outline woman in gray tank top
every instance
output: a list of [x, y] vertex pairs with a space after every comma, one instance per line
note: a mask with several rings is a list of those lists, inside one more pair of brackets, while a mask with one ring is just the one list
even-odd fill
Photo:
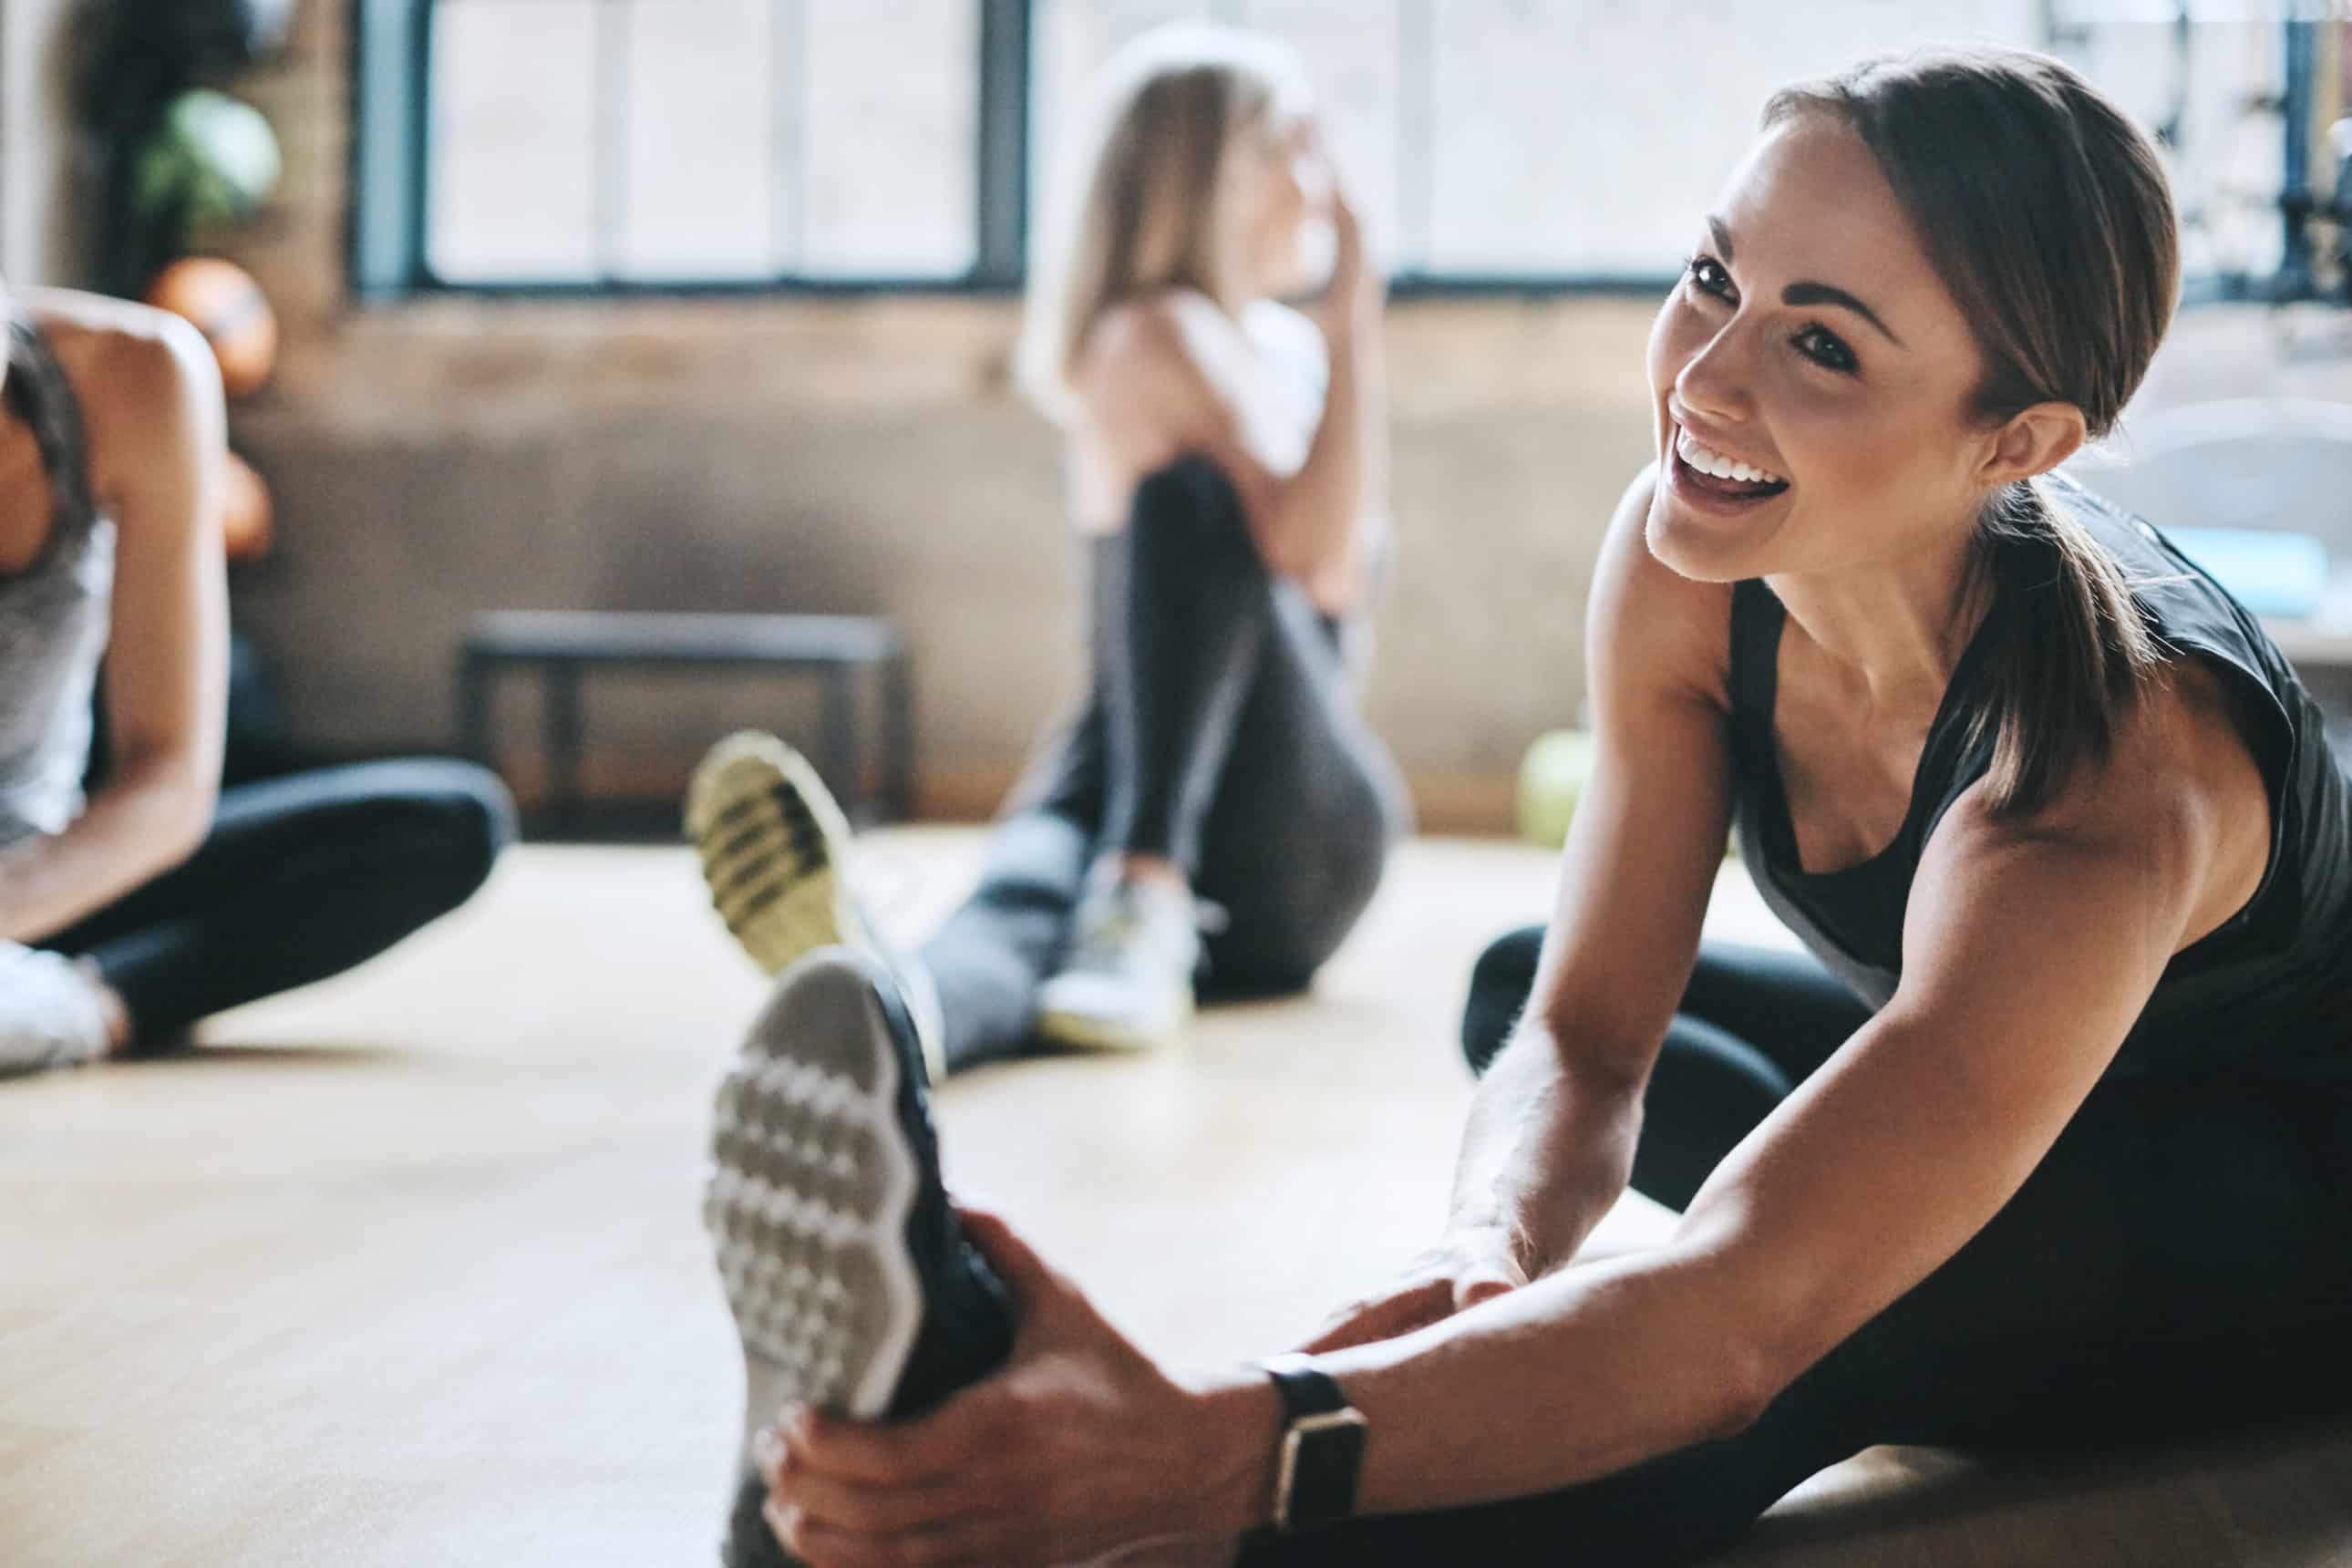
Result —
[[[6, 353], [0, 377], [0, 1076], [75, 1065], [176, 1039], [205, 1016], [349, 968], [460, 901], [480, 882], [508, 833], [509, 805], [495, 779], [464, 764], [399, 762], [252, 779], [224, 791], [226, 597], [217, 519], [224, 437], [217, 374], [206, 345], [174, 317], [118, 301], [52, 289], [16, 298], [0, 285]], [[104, 767], [92, 771], [100, 731], [109, 740]]]

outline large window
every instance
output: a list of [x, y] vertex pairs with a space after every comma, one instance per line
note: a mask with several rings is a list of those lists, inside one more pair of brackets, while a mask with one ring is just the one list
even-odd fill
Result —
[[1774, 85], [1927, 39], [1988, 39], [2052, 48], [2077, 62], [2168, 141], [2193, 271], [2268, 275], [2283, 259], [2277, 199], [2293, 155], [2280, 103], [2294, 68], [2285, 12], [2231, 0], [1822, 0], [1795, 7], [1776, 0], [362, 0], [359, 278], [373, 287], [1011, 286], [1020, 279], [1034, 192], [1049, 192], [1088, 81], [1108, 55], [1150, 26], [1183, 17], [1268, 30], [1299, 47], [1378, 251], [1405, 287], [1655, 285], [1671, 273]]
[[418, 280], [457, 286], [749, 284], [783, 279], [943, 280], [971, 275], [978, 260], [981, 0], [426, 0], [382, 33], [400, 47], [415, 175], [387, 198], [415, 200], [406, 259]]

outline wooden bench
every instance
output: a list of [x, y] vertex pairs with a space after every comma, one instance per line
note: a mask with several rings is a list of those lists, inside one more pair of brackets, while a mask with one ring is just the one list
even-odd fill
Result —
[[544, 694], [542, 736], [547, 787], [543, 806], [557, 821], [577, 816], [582, 804], [579, 770], [584, 735], [579, 691], [585, 674], [595, 669], [691, 671], [754, 668], [817, 675], [824, 680], [822, 771], [856, 818], [873, 820], [876, 803], [867, 790], [856, 720], [856, 682], [862, 674], [879, 679], [884, 710], [881, 813], [903, 817], [911, 810], [913, 756], [911, 689], [906, 648], [890, 623], [876, 616], [504, 611], [478, 616], [462, 647], [457, 690], [458, 741], [467, 756], [494, 765], [488, 717], [492, 687], [500, 674], [519, 667], [538, 671]]

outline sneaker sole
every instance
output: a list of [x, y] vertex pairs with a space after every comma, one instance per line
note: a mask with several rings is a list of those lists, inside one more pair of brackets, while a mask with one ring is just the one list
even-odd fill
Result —
[[1041, 1011], [1034, 1027], [1038, 1037], [1066, 1047], [1108, 1053], [1138, 1054], [1163, 1049], [1176, 1043], [1193, 1013], [1189, 1007], [1168, 1029], [1160, 1031], [1137, 1030], [1087, 1014]]
[[783, 1404], [799, 1402], [867, 1420], [885, 1414], [913, 1346], [923, 1312], [922, 1287], [904, 1236], [920, 1173], [896, 1110], [902, 1071], [891, 1024], [866, 956], [840, 950], [810, 956], [783, 977], [719, 1091], [713, 1134], [713, 1171], [703, 1209], [727, 1297], [743, 1342], [750, 1392], [745, 1433], [772, 1422]]
[[684, 826], [696, 847], [713, 906], [745, 952], [764, 973], [774, 976], [809, 952], [830, 945], [867, 946], [870, 941], [848, 892], [845, 868], [852, 836], [846, 818], [812, 766], [798, 752], [772, 736], [746, 731], [719, 742], [698, 766], [688, 795]]

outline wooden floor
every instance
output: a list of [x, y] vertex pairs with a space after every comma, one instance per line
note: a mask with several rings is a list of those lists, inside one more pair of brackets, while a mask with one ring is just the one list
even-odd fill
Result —
[[[716, 931], [683, 851], [533, 848], [516, 853], [470, 909], [346, 981], [216, 1021], [190, 1057], [0, 1085], [0, 1563], [11, 1568], [656, 1567], [709, 1564], [738, 1412], [740, 1363], [695, 1217], [708, 1096], [761, 987]], [[1308, 999], [1213, 1013], [1186, 1052], [1155, 1059], [1035, 1061], [955, 1080], [941, 1099], [951, 1180], [1008, 1210], [1150, 1347], [1177, 1359], [1239, 1356], [1290, 1342], [1344, 1293], [1376, 1282], [1437, 1226], [1467, 1085], [1452, 1043], [1468, 961], [1495, 931], [1540, 916], [1551, 877], [1548, 856], [1497, 844], [1412, 845], [1363, 929]], [[1767, 1519], [1738, 1562], [1790, 1568], [2352, 1564], [2352, 1436], [2001, 1478], [1936, 1454], [1880, 1449], [1815, 1479]], [[958, 892], [974, 865], [971, 834], [917, 829], [878, 837], [872, 859], [891, 923], [918, 931]], [[1782, 941], [1743, 883], [1728, 880], [1711, 921], [1717, 932]], [[1664, 1212], [1629, 1198], [1601, 1239], [1634, 1246], [1660, 1235]]]

